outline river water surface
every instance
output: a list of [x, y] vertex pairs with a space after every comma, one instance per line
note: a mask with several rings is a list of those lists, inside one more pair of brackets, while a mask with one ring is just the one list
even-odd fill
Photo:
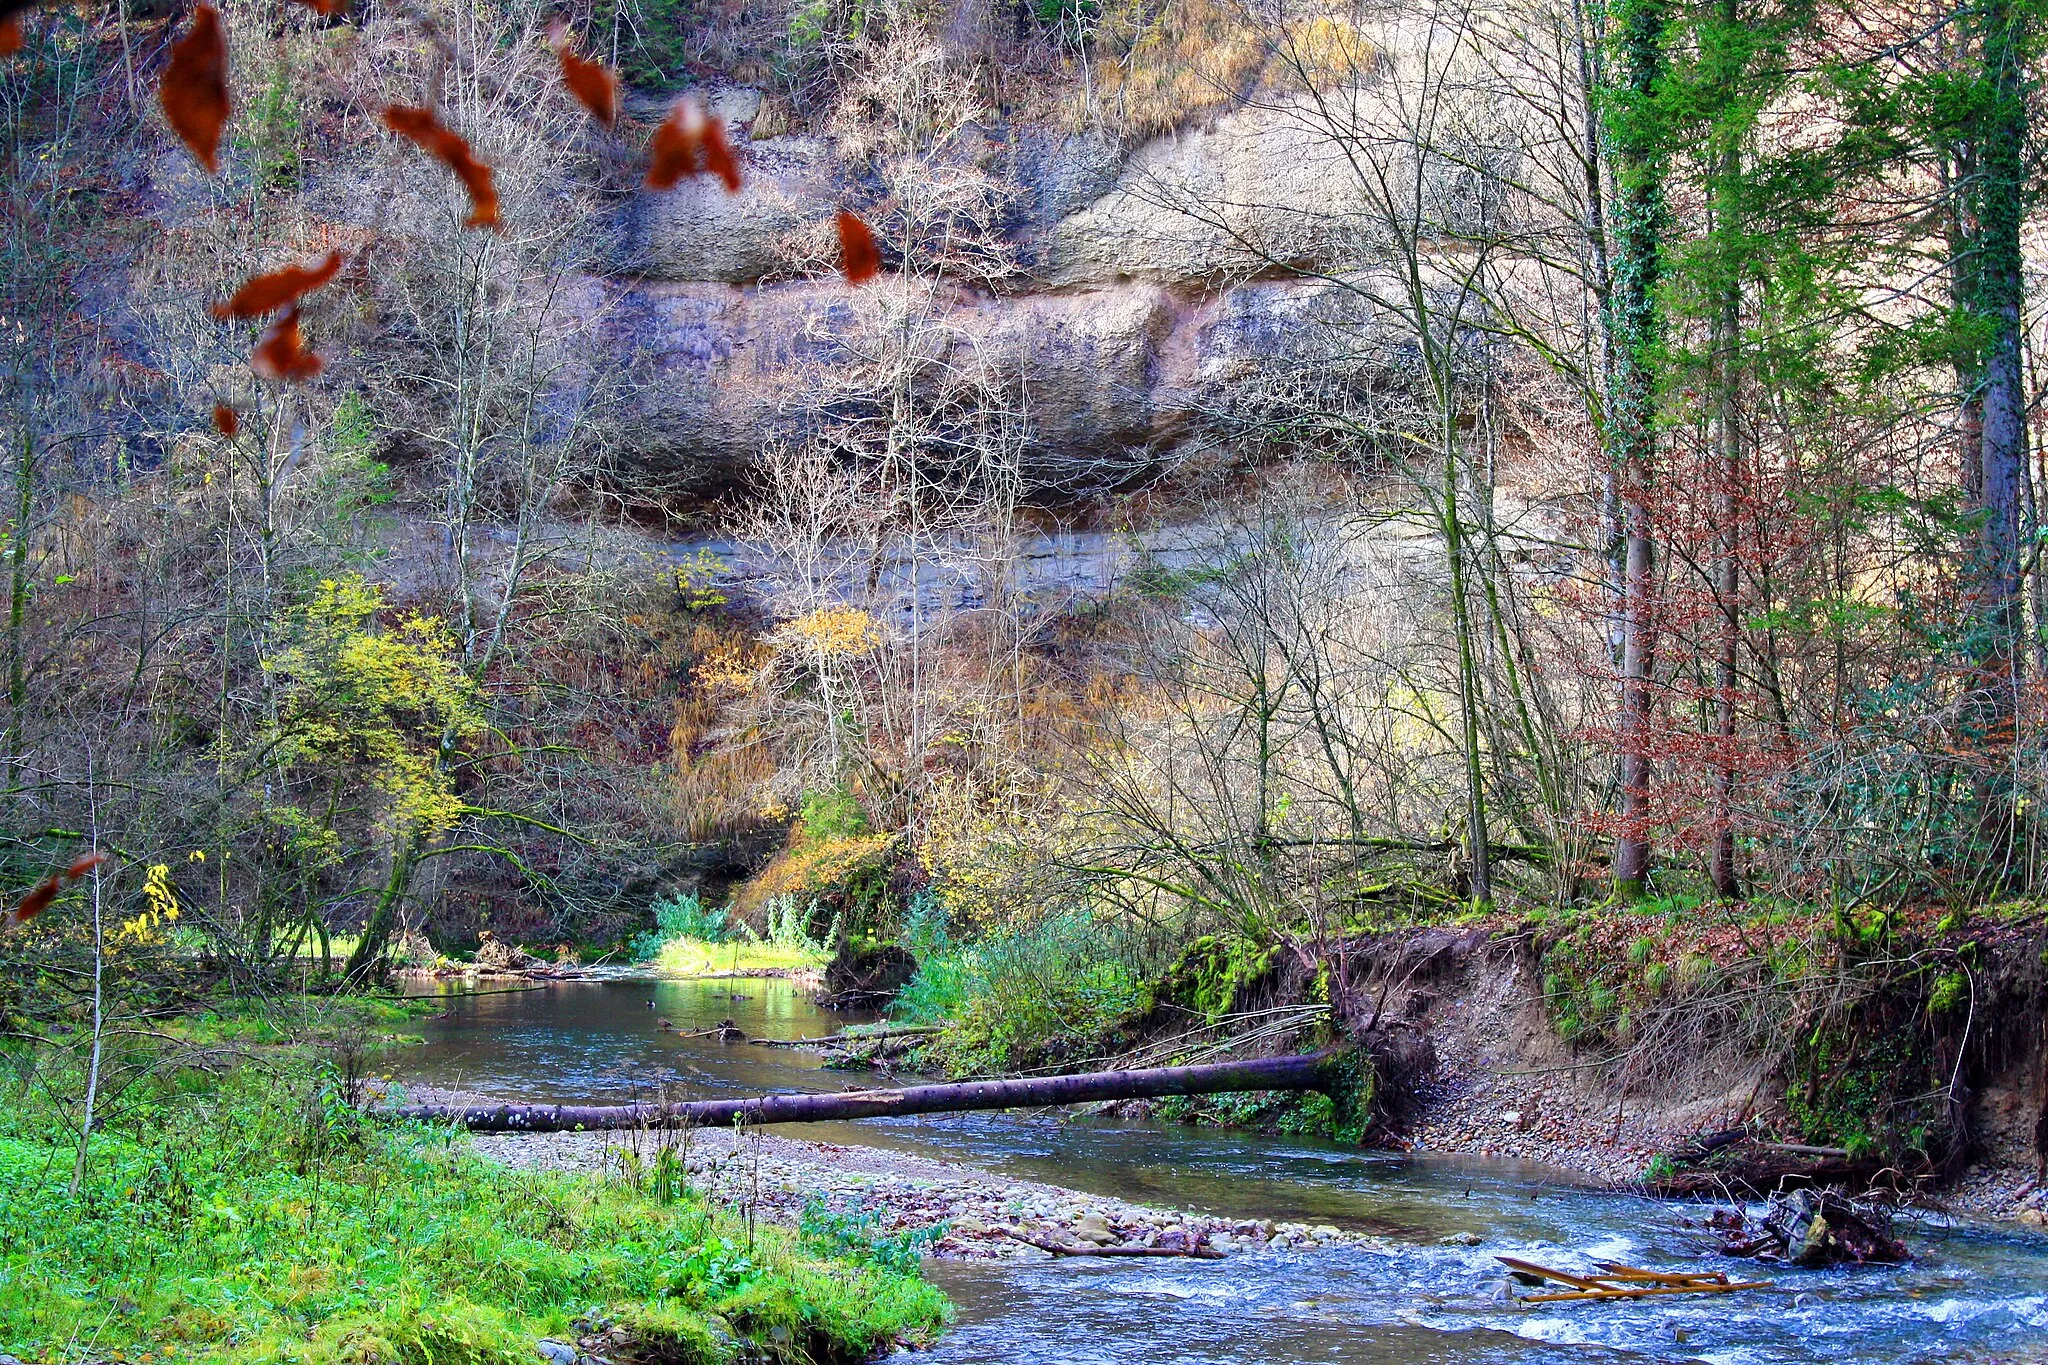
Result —
[[[1905, 1268], [1815, 1272], [1712, 1260], [1711, 1264], [1773, 1286], [1723, 1297], [1521, 1307], [1500, 1300], [1500, 1253], [1566, 1268], [1602, 1258], [1652, 1266], [1702, 1263], [1686, 1219], [1702, 1209], [1580, 1188], [1559, 1171], [1495, 1161], [1389, 1156], [1322, 1144], [1176, 1126], [989, 1113], [782, 1127], [787, 1136], [897, 1148], [1117, 1198], [1241, 1217], [1328, 1223], [1378, 1234], [1383, 1246], [1306, 1253], [1266, 1252], [1213, 1261], [933, 1262], [930, 1273], [960, 1308], [959, 1324], [920, 1362], [1014, 1362], [1030, 1365], [1280, 1365], [1295, 1362], [1473, 1365], [1478, 1362], [1701, 1361], [1732, 1365], [1820, 1362], [2048, 1361], [2048, 1237], [1919, 1221], [1901, 1228], [1918, 1257]], [[833, 1032], [847, 1017], [820, 1012], [805, 993], [780, 980], [658, 982], [613, 979], [454, 999], [446, 1016], [422, 1024], [426, 1042], [394, 1059], [400, 1078], [525, 1101], [619, 1102], [667, 1085], [686, 1098], [844, 1087], [816, 1053], [679, 1037], [730, 1017], [748, 1036], [785, 1039]], [[1483, 1238], [1477, 1247], [1444, 1244], [1459, 1232]]]

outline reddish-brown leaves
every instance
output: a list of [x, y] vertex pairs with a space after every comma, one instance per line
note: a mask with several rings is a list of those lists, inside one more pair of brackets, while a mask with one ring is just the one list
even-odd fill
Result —
[[325, 18], [335, 17], [347, 10], [347, 0], [296, 0], [301, 4]]
[[708, 117], [698, 101], [688, 97], [678, 101], [670, 118], [657, 129], [649, 146], [650, 162], [645, 184], [650, 188], [662, 191], [672, 189], [682, 179], [706, 171], [722, 181], [728, 193], [738, 193], [742, 184], [738, 163], [726, 139], [723, 120]]
[[259, 376], [290, 382], [300, 382], [312, 379], [322, 371], [324, 363], [319, 355], [306, 348], [300, 329], [298, 309], [294, 306], [281, 314], [262, 335], [251, 357], [251, 367]]
[[52, 874], [35, 885], [14, 908], [0, 915], [0, 931], [12, 929], [25, 924], [39, 915], [51, 905], [67, 880], [79, 880], [107, 859], [104, 854], [90, 853], [77, 858], [63, 870]]
[[331, 281], [340, 270], [344, 253], [335, 249], [320, 265], [310, 268], [289, 266], [277, 271], [251, 277], [227, 302], [212, 306], [213, 316], [218, 319], [262, 317], [290, 304]]
[[384, 110], [384, 121], [390, 130], [409, 139], [430, 155], [443, 162], [458, 176], [469, 191], [473, 208], [466, 226], [499, 229], [499, 203], [490, 167], [477, 160], [465, 140], [440, 124], [432, 110], [392, 105]]
[[0, 20], [0, 57], [10, 56], [22, 50], [25, 41], [19, 14], [11, 14]]
[[185, 37], [172, 47], [171, 58], [160, 82], [160, 98], [169, 124], [209, 173], [218, 171], [217, 149], [223, 128], [231, 112], [227, 74], [227, 45], [218, 13], [210, 4], [199, 3]]
[[871, 231], [861, 218], [849, 211], [841, 210], [836, 217], [842, 251], [842, 271], [849, 284], [860, 285], [876, 277], [880, 273], [881, 263], [879, 248]]
[[216, 428], [223, 436], [232, 439], [239, 433], [239, 416], [233, 408], [224, 403], [216, 405], [213, 411], [213, 421]]
[[619, 77], [601, 62], [581, 57], [572, 48], [565, 27], [558, 21], [550, 30], [550, 39], [559, 54], [564, 84], [569, 91], [607, 130], [614, 126], [620, 109], [621, 93]]

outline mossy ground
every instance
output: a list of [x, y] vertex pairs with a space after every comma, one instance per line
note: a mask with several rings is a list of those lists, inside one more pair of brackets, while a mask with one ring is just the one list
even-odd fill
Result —
[[537, 1337], [572, 1337], [596, 1325], [621, 1324], [666, 1361], [719, 1361], [752, 1346], [772, 1359], [864, 1359], [897, 1340], [925, 1342], [944, 1324], [942, 1295], [918, 1277], [760, 1226], [670, 1184], [512, 1171], [478, 1159], [451, 1131], [372, 1124], [343, 1103], [333, 1077], [302, 1049], [284, 1049], [215, 1077], [189, 1070], [138, 1083], [118, 1108], [118, 1123], [94, 1141], [84, 1183], [71, 1191], [75, 1147], [59, 1113], [20, 1093], [0, 1118], [0, 1349], [29, 1360], [292, 1362], [362, 1365], [532, 1365]]

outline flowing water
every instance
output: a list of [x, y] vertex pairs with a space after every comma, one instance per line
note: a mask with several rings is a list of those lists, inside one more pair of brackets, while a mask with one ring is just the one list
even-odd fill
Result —
[[[1819, 1272], [1714, 1262], [1773, 1286], [1723, 1297], [1521, 1307], [1500, 1301], [1500, 1252], [1566, 1268], [1602, 1258], [1647, 1265], [1700, 1263], [1685, 1218], [1700, 1209], [1573, 1187], [1559, 1172], [1502, 1162], [1388, 1156], [1321, 1144], [1175, 1126], [988, 1113], [782, 1128], [788, 1135], [903, 1149], [1109, 1196], [1242, 1217], [1329, 1223], [1379, 1234], [1383, 1247], [1239, 1256], [1221, 1261], [936, 1262], [930, 1272], [960, 1308], [959, 1325], [919, 1361], [1182, 1365], [1261, 1365], [1329, 1360], [1397, 1365], [1634, 1360], [1746, 1363], [2048, 1360], [2048, 1237], [1914, 1222], [1903, 1229], [1918, 1258], [1906, 1268]], [[617, 979], [458, 999], [395, 1068], [415, 1080], [521, 1100], [621, 1101], [667, 1083], [693, 1097], [841, 1087], [815, 1053], [680, 1036], [730, 1018], [750, 1036], [788, 1039], [831, 1032], [844, 1022], [783, 981], [649, 982]], [[1474, 1248], [1442, 1242], [1458, 1232], [1485, 1239]]]

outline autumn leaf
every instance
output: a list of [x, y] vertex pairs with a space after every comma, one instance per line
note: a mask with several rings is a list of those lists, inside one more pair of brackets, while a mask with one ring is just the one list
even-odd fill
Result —
[[880, 272], [881, 262], [879, 248], [871, 231], [861, 218], [849, 211], [841, 210], [836, 217], [842, 252], [842, 271], [849, 284], [859, 285], [875, 278]]
[[391, 131], [409, 139], [430, 155], [446, 164], [461, 180], [470, 194], [472, 210], [466, 226], [500, 229], [499, 204], [490, 167], [476, 159], [466, 141], [440, 124], [434, 113], [429, 109], [390, 105], [384, 112], [384, 122]]
[[251, 277], [227, 302], [212, 306], [213, 316], [218, 319], [261, 317], [294, 303], [306, 294], [322, 287], [332, 280], [341, 268], [344, 253], [335, 249], [320, 265], [310, 268], [289, 266], [277, 271]]
[[103, 854], [89, 853], [77, 858], [63, 870], [51, 874], [35, 885], [14, 908], [0, 915], [0, 931], [10, 930], [25, 924], [45, 911], [53, 903], [66, 880], [78, 880], [107, 860]]
[[227, 73], [227, 45], [218, 12], [209, 4], [198, 4], [186, 35], [172, 47], [170, 61], [161, 79], [159, 94], [169, 125], [210, 173], [218, 171], [217, 151], [221, 132], [231, 112]]
[[216, 405], [213, 411], [213, 421], [216, 428], [222, 435], [231, 439], [237, 435], [239, 430], [239, 416], [232, 407], [224, 403]]
[[614, 127], [619, 111], [622, 96], [618, 76], [601, 62], [582, 57], [573, 50], [563, 25], [558, 22], [550, 28], [550, 38], [560, 58], [563, 82], [571, 94], [607, 129]]
[[262, 335], [252, 355], [251, 368], [260, 376], [288, 382], [301, 382], [316, 377], [324, 367], [323, 358], [305, 347], [299, 324], [298, 308], [293, 307], [281, 314]]
[[709, 117], [695, 98], [685, 97], [677, 102], [669, 119], [659, 126], [650, 142], [650, 162], [646, 180], [647, 187], [660, 191], [672, 190], [682, 179], [707, 171], [721, 180], [729, 193], [738, 193], [742, 183], [737, 161], [725, 137], [723, 121]]

